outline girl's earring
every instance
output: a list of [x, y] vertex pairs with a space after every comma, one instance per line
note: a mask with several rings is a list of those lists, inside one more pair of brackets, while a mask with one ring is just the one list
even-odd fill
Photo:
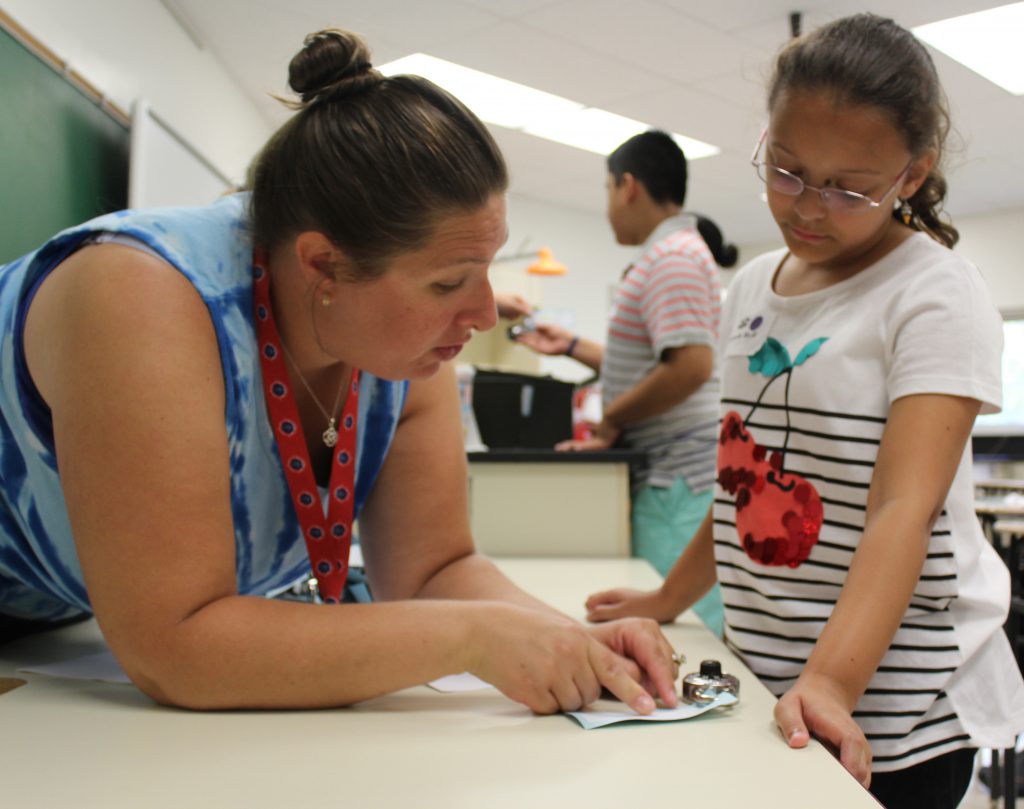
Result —
[[332, 299], [329, 294], [323, 293], [321, 298], [321, 302], [322, 306], [327, 307], [331, 305]]
[[913, 211], [908, 201], [903, 199], [900, 209], [900, 215], [904, 224], [909, 226], [913, 216]]

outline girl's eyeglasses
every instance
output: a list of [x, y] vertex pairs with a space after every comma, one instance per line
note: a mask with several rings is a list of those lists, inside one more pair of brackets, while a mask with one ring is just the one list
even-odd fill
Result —
[[880, 207], [904, 179], [913, 163], [912, 159], [885, 193], [877, 200], [862, 194], [833, 187], [814, 187], [807, 184], [799, 177], [766, 161], [757, 159], [767, 135], [767, 128], [760, 136], [750, 162], [755, 168], [759, 177], [771, 190], [789, 196], [800, 196], [806, 189], [815, 192], [819, 195], [823, 205], [832, 210], [844, 213], [861, 214], [871, 209]]

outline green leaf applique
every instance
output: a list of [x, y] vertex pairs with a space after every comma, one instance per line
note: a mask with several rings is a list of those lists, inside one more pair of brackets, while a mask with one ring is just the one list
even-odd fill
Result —
[[816, 354], [819, 349], [829, 338], [825, 337], [821, 337], [814, 340], [804, 346], [798, 354], [793, 364], [794, 367], [802, 364], [808, 359]]
[[757, 352], [748, 358], [748, 368], [751, 374], [761, 374], [769, 378], [773, 378], [793, 366], [788, 351], [776, 338], [769, 337]]

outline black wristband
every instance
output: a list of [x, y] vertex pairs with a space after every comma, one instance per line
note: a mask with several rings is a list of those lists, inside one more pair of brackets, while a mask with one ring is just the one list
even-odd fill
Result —
[[565, 356], [572, 357], [579, 340], [579, 336], [573, 336], [568, 345], [564, 353]]

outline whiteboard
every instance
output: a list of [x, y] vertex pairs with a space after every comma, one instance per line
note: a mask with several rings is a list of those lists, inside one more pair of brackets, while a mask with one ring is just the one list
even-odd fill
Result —
[[145, 208], [209, 204], [223, 194], [234, 190], [234, 184], [197, 150], [154, 111], [146, 101], [138, 100], [133, 107], [130, 148], [128, 205], [132, 208]]

